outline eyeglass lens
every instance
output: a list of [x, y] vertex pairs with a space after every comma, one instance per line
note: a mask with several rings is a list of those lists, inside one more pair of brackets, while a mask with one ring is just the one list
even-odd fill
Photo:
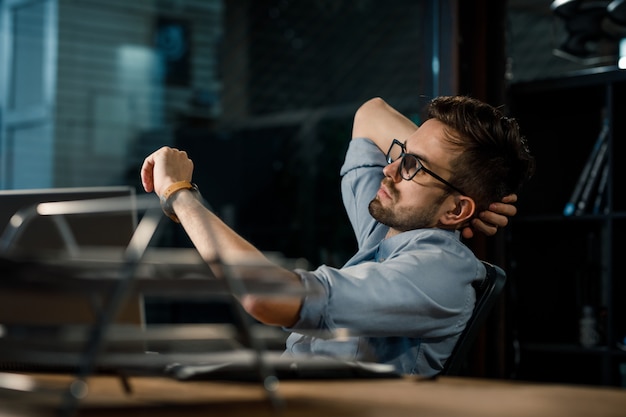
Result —
[[405, 154], [401, 162], [401, 174], [404, 179], [408, 179], [413, 177], [421, 167], [418, 163], [417, 159], [411, 155]]
[[400, 157], [401, 157], [404, 150], [402, 146], [396, 141], [394, 141], [391, 146], [388, 153], [387, 158], [387, 163], [391, 163], [395, 161]]
[[417, 159], [412, 155], [404, 153], [404, 147], [398, 141], [394, 141], [391, 146], [387, 155], [387, 162], [392, 163], [402, 156], [402, 160], [400, 166], [400, 171], [401, 175], [404, 179], [409, 180], [417, 173], [421, 167]]

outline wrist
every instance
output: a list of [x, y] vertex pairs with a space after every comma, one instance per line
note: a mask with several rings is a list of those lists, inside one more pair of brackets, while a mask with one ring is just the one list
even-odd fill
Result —
[[173, 208], [173, 204], [180, 191], [187, 190], [191, 192], [196, 199], [200, 199], [200, 194], [197, 185], [188, 181], [179, 181], [171, 184], [159, 197], [162, 210], [168, 217], [177, 223], [181, 223], [180, 222]]

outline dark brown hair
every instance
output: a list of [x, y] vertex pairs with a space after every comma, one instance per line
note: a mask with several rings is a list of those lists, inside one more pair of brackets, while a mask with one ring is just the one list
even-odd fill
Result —
[[495, 107], [473, 98], [465, 96], [443, 96], [431, 100], [426, 108], [427, 119], [435, 118], [446, 125], [446, 139], [449, 143], [462, 149], [461, 153], [452, 163], [452, 174], [450, 182], [466, 192], [477, 204], [477, 213], [486, 209], [491, 202], [499, 201], [505, 196], [512, 193], [518, 193], [523, 184], [533, 175], [535, 167], [534, 157], [530, 153], [526, 139], [521, 135], [519, 125], [515, 119], [506, 117]]

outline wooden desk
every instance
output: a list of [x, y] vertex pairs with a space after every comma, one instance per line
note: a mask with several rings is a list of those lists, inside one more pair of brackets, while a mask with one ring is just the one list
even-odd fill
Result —
[[[626, 389], [555, 385], [444, 377], [434, 380], [419, 380], [411, 378], [375, 380], [293, 381], [281, 381], [277, 392], [285, 405], [281, 408], [274, 408], [262, 388], [256, 384], [224, 382], [177, 382], [169, 379], [136, 377], [130, 379], [134, 392], [129, 395], [125, 394], [117, 377], [98, 376], [89, 379], [90, 393], [80, 404], [77, 416], [118, 417], [212, 416], [216, 415], [241, 416], [312, 416], [401, 417], [405, 416], [452, 417], [456, 416], [469, 417], [563, 416], [570, 417], [626, 417]], [[55, 416], [56, 396], [13, 393], [9, 395], [0, 391], [0, 415], [16, 417]], [[72, 379], [57, 375], [33, 375], [36, 381], [47, 386], [64, 387]]]

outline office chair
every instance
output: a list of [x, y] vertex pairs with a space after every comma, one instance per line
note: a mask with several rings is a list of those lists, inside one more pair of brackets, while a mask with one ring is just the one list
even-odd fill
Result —
[[483, 261], [487, 271], [485, 279], [474, 283], [474, 287], [476, 291], [476, 303], [472, 315], [467, 323], [466, 327], [459, 338], [440, 375], [459, 375], [461, 371], [469, 352], [473, 345], [477, 337], [479, 331], [485, 322], [504, 286], [506, 281], [506, 274], [504, 270], [497, 266]]

